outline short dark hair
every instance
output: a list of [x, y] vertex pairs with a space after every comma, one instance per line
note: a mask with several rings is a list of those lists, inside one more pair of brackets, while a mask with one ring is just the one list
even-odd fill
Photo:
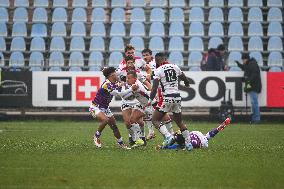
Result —
[[137, 74], [136, 71], [132, 70], [131, 70], [127, 72], [127, 75], [132, 75], [136, 78], [137, 78]]
[[135, 58], [132, 56], [126, 56], [124, 60], [125, 60], [126, 63], [128, 61], [131, 60], [134, 62], [135, 62]]
[[107, 67], [102, 70], [103, 71], [103, 75], [107, 78], [114, 72], [116, 71], [116, 68], [112, 67]]
[[250, 58], [249, 54], [245, 53], [242, 53], [241, 59], [243, 60], [244, 59], [250, 59]]
[[130, 45], [132, 44], [127, 44], [125, 47], [124, 52], [127, 52], [129, 50], [135, 50], [134, 46]]
[[217, 48], [217, 50], [221, 51], [225, 51], [226, 50], [224, 45], [223, 44], [219, 44]]
[[163, 58], [166, 59], [166, 57], [165, 53], [161, 52], [160, 52], [155, 55], [155, 59], [159, 58]]
[[150, 53], [148, 54], [152, 55], [152, 50], [148, 49], [150, 48], [146, 48], [142, 51], [142, 55], [144, 53]]

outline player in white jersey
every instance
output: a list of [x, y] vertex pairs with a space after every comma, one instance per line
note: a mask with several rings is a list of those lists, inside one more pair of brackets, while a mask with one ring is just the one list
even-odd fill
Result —
[[[195, 148], [207, 148], [208, 146], [208, 141], [214, 137], [221, 131], [223, 130], [230, 124], [231, 120], [232, 119], [228, 118], [227, 119], [216, 128], [215, 128], [210, 131], [205, 135], [204, 135], [199, 131], [191, 131], [190, 133], [191, 143], [194, 149]], [[184, 149], [185, 145], [185, 141], [179, 129], [175, 134], [174, 136], [175, 140], [176, 143], [168, 146], [157, 146], [156, 149]]]
[[[156, 69], [156, 62], [152, 54], [152, 51], [149, 49], [147, 48], [142, 51], [142, 55], [144, 60], [151, 70], [149, 70], [148, 69], [147, 74], [151, 76], [151, 80], [153, 79], [154, 73]], [[148, 128], [149, 132], [147, 136], [147, 138], [148, 140], [156, 137], [155, 136], [154, 129], [152, 123], [152, 117], [146, 116], [144, 119], [145, 122]], [[172, 121], [169, 115], [168, 114], [165, 114], [164, 118], [163, 116], [163, 123], [160, 124], [165, 124], [170, 133], [174, 133], [172, 125]], [[159, 108], [162, 104], [163, 100], [163, 97], [162, 92], [160, 87], [159, 86], [157, 94], [158, 102], [155, 108]]]
[[186, 87], [189, 87], [189, 81], [185, 75], [176, 64], [171, 64], [166, 61], [166, 57], [164, 53], [156, 53], [155, 57], [157, 68], [155, 72], [154, 79], [149, 101], [149, 104], [152, 104], [154, 98], [155, 98], [159, 84], [160, 83], [162, 90], [164, 99], [161, 108], [155, 110], [153, 114], [152, 121], [153, 125], [158, 129], [165, 138], [164, 142], [165, 146], [170, 145], [174, 140], [173, 135], [169, 132], [165, 126], [160, 126], [160, 123], [166, 113], [171, 112], [173, 113], [173, 119], [177, 125], [180, 129], [185, 140], [186, 149], [190, 150], [193, 148], [190, 141], [189, 132], [186, 126], [182, 121], [181, 106], [181, 98], [178, 87], [179, 79], [183, 80]]
[[[136, 145], [143, 145], [147, 143], [145, 143], [144, 130], [144, 125], [143, 120], [139, 120], [135, 122], [132, 120], [138, 120], [135, 118], [139, 117], [140, 113], [140, 112], [144, 112], [143, 106], [140, 104], [138, 100], [134, 97], [132, 98], [122, 99], [122, 107], [121, 105], [122, 114], [124, 121], [129, 132], [132, 136], [132, 138], [136, 139], [133, 141], [129, 140], [132, 145], [134, 141]], [[117, 73], [121, 80], [125, 81], [127, 73], [130, 70], [134, 70], [137, 75], [139, 80], [144, 84], [150, 89], [151, 89], [151, 85], [146, 79], [140, 71], [136, 69], [135, 68], [134, 63], [135, 65], [135, 60], [132, 56], [128, 56], [124, 58], [126, 62], [126, 67], [122, 69], [118, 68]], [[143, 136], [142, 137], [142, 141], [134, 137], [133, 136], [136, 132], [141, 132]], [[126, 90], [129, 86], [125, 85], [124, 87]]]

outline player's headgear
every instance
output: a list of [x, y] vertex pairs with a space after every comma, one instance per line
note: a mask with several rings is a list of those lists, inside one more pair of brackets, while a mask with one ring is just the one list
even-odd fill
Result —
[[174, 136], [176, 143], [182, 147], [186, 146], [185, 145], [185, 140], [180, 130], [177, 130], [174, 134]]
[[107, 78], [114, 72], [117, 70], [113, 67], [107, 67], [102, 70], [103, 71], [103, 75]]

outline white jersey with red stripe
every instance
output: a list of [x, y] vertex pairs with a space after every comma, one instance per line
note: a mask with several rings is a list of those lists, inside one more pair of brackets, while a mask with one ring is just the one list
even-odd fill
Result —
[[146, 63], [148, 66], [149, 64], [149, 66], [153, 72], [153, 74], [156, 69], [156, 63], [154, 57], [150, 62]]
[[137, 87], [139, 88], [135, 91], [133, 91], [133, 94], [138, 101], [139, 101], [142, 106], [146, 106], [148, 103], [149, 98], [150, 94], [150, 91], [148, 91], [147, 87], [138, 80], [136, 80], [135, 85], [139, 86]]
[[[141, 70], [139, 71], [145, 70], [146, 63], [141, 57], [135, 56], [135, 64], [134, 64], [136, 69]], [[124, 69], [126, 67], [126, 63], [124, 59], [120, 62], [119, 67], [119, 69]]]

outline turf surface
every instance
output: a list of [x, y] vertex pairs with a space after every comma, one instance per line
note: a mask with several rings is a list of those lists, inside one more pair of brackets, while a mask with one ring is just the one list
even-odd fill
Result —
[[[103, 149], [96, 149], [92, 142], [92, 136], [97, 126], [97, 122], [47, 121], [32, 121], [18, 122], [0, 122], [0, 188], [18, 188], [22, 189], [45, 188], [103, 188], [107, 189], [118, 188], [162, 188], [166, 189], [175, 188], [191, 188], [195, 189], [204, 188], [208, 189], [237, 188], [254, 188], [258, 189], [265, 188], [284, 188], [284, 124], [264, 124], [252, 126], [245, 124], [232, 124], [210, 141], [208, 149], [196, 150], [191, 152], [170, 150], [158, 151], [153, 148], [162, 142], [161, 136], [149, 142], [147, 147], [127, 151], [117, 148], [110, 128], [105, 129], [102, 137]], [[205, 132], [216, 126], [216, 123], [200, 122], [189, 122], [190, 129]], [[119, 127], [125, 139], [127, 138], [126, 128], [119, 121]]]

